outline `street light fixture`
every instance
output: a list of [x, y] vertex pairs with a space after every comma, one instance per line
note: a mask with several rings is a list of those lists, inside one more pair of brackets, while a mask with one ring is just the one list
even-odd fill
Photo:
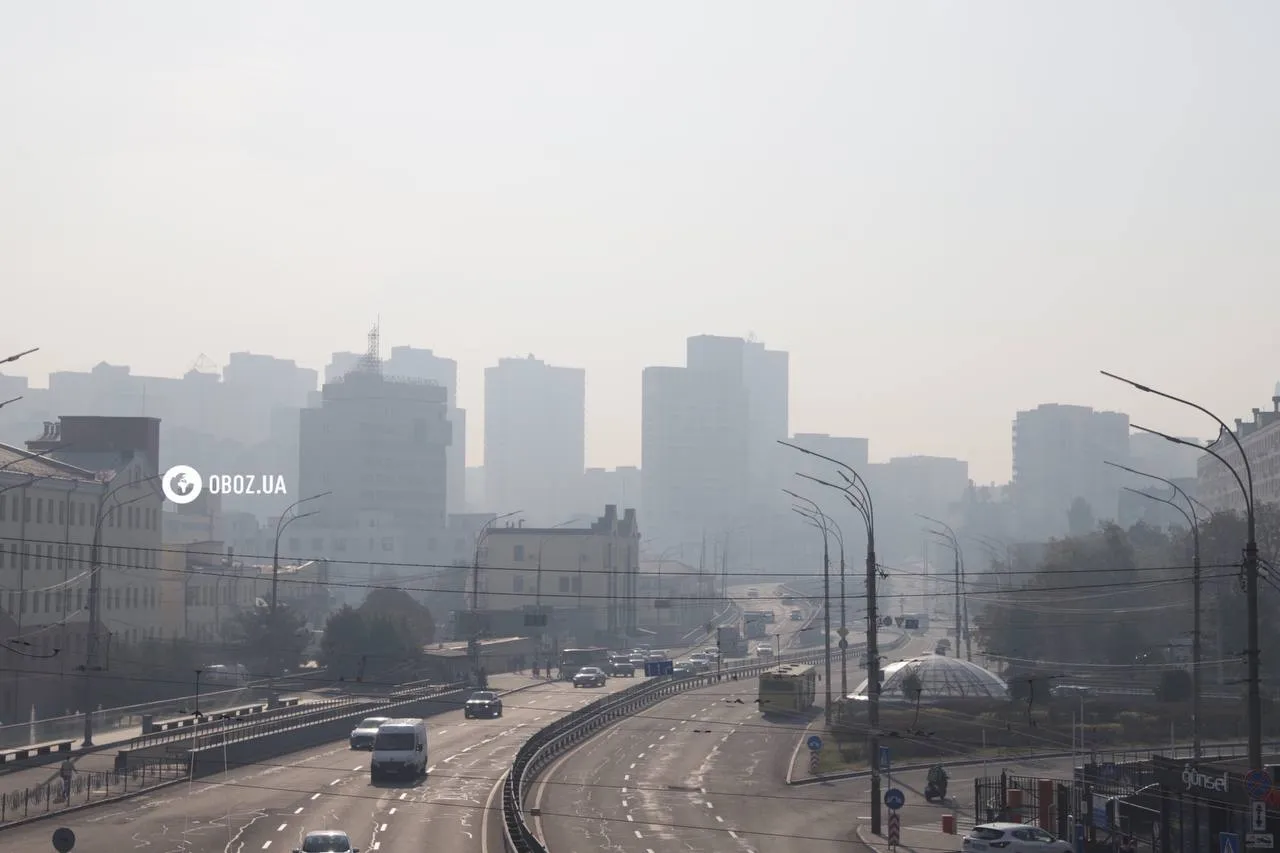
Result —
[[1127, 487], [1126, 490], [1142, 497], [1169, 505], [1182, 515], [1190, 527], [1193, 544], [1193, 616], [1192, 639], [1192, 687], [1193, 757], [1198, 759], [1202, 756], [1201, 737], [1202, 677], [1202, 592], [1201, 551], [1198, 516], [1196, 512], [1196, 504], [1183, 489], [1170, 480], [1116, 463], [1104, 460], [1105, 465], [1166, 484], [1188, 504], [1186, 509], [1172, 500]]
[[[846, 564], [844, 539], [842, 530], [834, 519], [828, 517], [827, 522], [835, 536], [839, 547], [839, 590], [840, 616], [838, 633], [841, 639], [839, 644], [841, 675], [841, 681], [840, 694], [842, 698], [848, 698], [847, 657], [848, 640], [846, 597]], [[807, 476], [797, 473], [798, 476], [807, 478]]]
[[473, 588], [472, 601], [472, 614], [479, 614], [479, 595], [480, 551], [487, 534], [494, 524], [505, 519], [522, 514], [524, 510], [517, 510], [498, 515], [488, 520], [482, 525], [477, 533], [474, 552], [472, 584]]
[[832, 700], [831, 676], [832, 672], [831, 656], [830, 575], [829, 527], [826, 516], [817, 503], [787, 489], [782, 489], [784, 493], [797, 500], [809, 505], [821, 521], [820, 524], [812, 519], [808, 519], [809, 523], [819, 529], [823, 537], [824, 626], [825, 701], [824, 706], [824, 716], [827, 726], [831, 724]]
[[273, 618], [277, 610], [278, 600], [279, 545], [283, 533], [291, 523], [300, 519], [316, 515], [319, 511], [312, 511], [294, 515], [290, 515], [296, 508], [305, 503], [330, 495], [332, 491], [327, 491], [303, 498], [286, 507], [278, 519], [274, 542], [270, 610]]
[[972, 663], [972, 656], [967, 603], [967, 593], [963, 552], [957, 536], [952, 528], [940, 520], [918, 513], [917, 517], [939, 526], [942, 530], [929, 531], [944, 540], [953, 551], [955, 578], [955, 617], [957, 653], [963, 636], [966, 659]]
[[839, 491], [864, 521], [867, 538], [866, 573], [867, 620], [866, 635], [868, 690], [868, 727], [870, 731], [871, 789], [871, 832], [879, 836], [882, 832], [883, 818], [883, 805], [881, 797], [881, 777], [879, 719], [880, 682], [879, 667], [877, 601], [877, 564], [875, 550], [875, 524], [874, 505], [871, 492], [865, 480], [854, 468], [839, 460], [786, 441], [778, 440], [778, 443], [811, 457], [825, 461], [838, 467], [844, 486], [805, 476], [819, 484]]
[[1247, 539], [1244, 556], [1244, 568], [1247, 603], [1247, 676], [1248, 758], [1251, 769], [1263, 768], [1262, 749], [1262, 709], [1260, 661], [1259, 614], [1259, 565], [1256, 531], [1255, 501], [1251, 465], [1238, 435], [1218, 416], [1203, 406], [1106, 371], [1099, 371], [1105, 376], [1129, 385], [1139, 391], [1153, 394], [1194, 409], [1211, 418], [1218, 424], [1222, 432], [1231, 438], [1241, 456], [1247, 482], [1243, 481], [1235, 467], [1210, 447], [1132, 425], [1136, 428], [1159, 436], [1173, 443], [1196, 448], [1216, 458], [1228, 468], [1240, 487], [1244, 498], [1246, 510]]

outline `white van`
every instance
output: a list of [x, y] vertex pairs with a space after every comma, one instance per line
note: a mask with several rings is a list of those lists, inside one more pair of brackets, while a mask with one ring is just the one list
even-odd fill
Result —
[[425, 775], [428, 758], [428, 736], [426, 720], [406, 718], [389, 720], [379, 726], [374, 738], [371, 762], [371, 782], [377, 782], [386, 777], [401, 777], [416, 778]]

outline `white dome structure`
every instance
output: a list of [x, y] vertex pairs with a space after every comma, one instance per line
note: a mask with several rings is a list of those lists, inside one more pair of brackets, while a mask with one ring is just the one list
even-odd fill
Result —
[[[914, 702], [916, 698], [903, 695], [902, 683], [910, 673], [915, 673], [921, 684], [920, 703], [926, 704], [949, 700], [968, 699], [1009, 700], [1009, 686], [997, 675], [969, 661], [943, 655], [929, 654], [886, 665], [882, 670], [881, 701]], [[868, 682], [865, 678], [848, 699], [865, 702]]]

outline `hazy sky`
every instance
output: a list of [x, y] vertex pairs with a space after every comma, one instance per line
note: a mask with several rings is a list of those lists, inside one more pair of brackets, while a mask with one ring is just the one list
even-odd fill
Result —
[[1266, 405], [1280, 373], [1273, 319], [1280, 315], [1280, 106], [1277, 2], [744, 2], [217, 2], [5, 2], [0, 7], [0, 273], [5, 299], [4, 351], [42, 346], [19, 366], [41, 384], [47, 371], [127, 362], [139, 373], [180, 375], [204, 352], [221, 364], [231, 350], [270, 353], [322, 368], [332, 350], [360, 349], [373, 318], [382, 315], [384, 343], [430, 347], [460, 361], [460, 402], [472, 411], [472, 464], [479, 462], [483, 367], [525, 353], [588, 370], [588, 464], [638, 464], [641, 368], [682, 362], [687, 334], [750, 334], [792, 353], [792, 430], [869, 436], [874, 460], [914, 452], [967, 458], [978, 481], [1007, 479], [1013, 412], [1050, 400], [1129, 410], [1137, 422], [1181, 434], [1212, 434], [1201, 418], [1098, 377], [1101, 366], [1198, 399], [1231, 418]]

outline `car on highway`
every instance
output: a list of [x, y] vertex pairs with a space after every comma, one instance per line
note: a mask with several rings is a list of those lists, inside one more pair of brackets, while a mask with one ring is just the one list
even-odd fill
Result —
[[391, 719], [387, 717], [371, 717], [363, 720], [351, 731], [349, 738], [350, 748], [358, 750], [372, 750], [378, 728]]
[[647, 653], [634, 653], [629, 657], [629, 662], [637, 669], [643, 668], [648, 659], [647, 657]]
[[719, 660], [722, 656], [720, 651], [716, 646], [705, 648], [702, 653], [707, 656], [708, 660], [714, 661]]
[[691, 656], [690, 658], [677, 662], [673, 668], [686, 669], [693, 673], [702, 673], [709, 672], [712, 666], [710, 662], [704, 658], [695, 658]]
[[803, 617], [802, 611], [798, 610], [791, 610], [789, 617], [791, 621], [802, 621]]
[[611, 656], [608, 666], [606, 668], [606, 674], [613, 677], [635, 677], [637, 668], [636, 664], [632, 662], [631, 658], [621, 655]]
[[469, 719], [482, 717], [499, 718], [503, 717], [503, 701], [494, 691], [475, 691], [468, 699], [464, 705], [464, 718]]
[[1025, 824], [1005, 823], [990, 823], [975, 826], [963, 840], [961, 850], [965, 853], [1072, 853], [1074, 846], [1037, 827]]
[[688, 661], [678, 661], [673, 664], [672, 674], [677, 677], [686, 677], [698, 674], [698, 671], [692, 663]]
[[315, 831], [306, 833], [300, 847], [294, 849], [293, 853], [359, 853], [359, 848], [353, 847], [347, 833], [340, 831]]
[[647, 659], [651, 661], [662, 661], [670, 659], [669, 653], [665, 650], [652, 650], [647, 654]]
[[573, 677], [572, 682], [574, 688], [585, 687], [604, 687], [607, 681], [607, 677], [605, 672], [599, 668], [595, 667], [582, 667]]
[[771, 660], [774, 656], [774, 651], [772, 647], [767, 645], [758, 645], [756, 648], [756, 655], [761, 660]]
[[698, 663], [704, 663], [709, 665], [713, 662], [706, 652], [694, 652], [689, 655], [689, 660]]

